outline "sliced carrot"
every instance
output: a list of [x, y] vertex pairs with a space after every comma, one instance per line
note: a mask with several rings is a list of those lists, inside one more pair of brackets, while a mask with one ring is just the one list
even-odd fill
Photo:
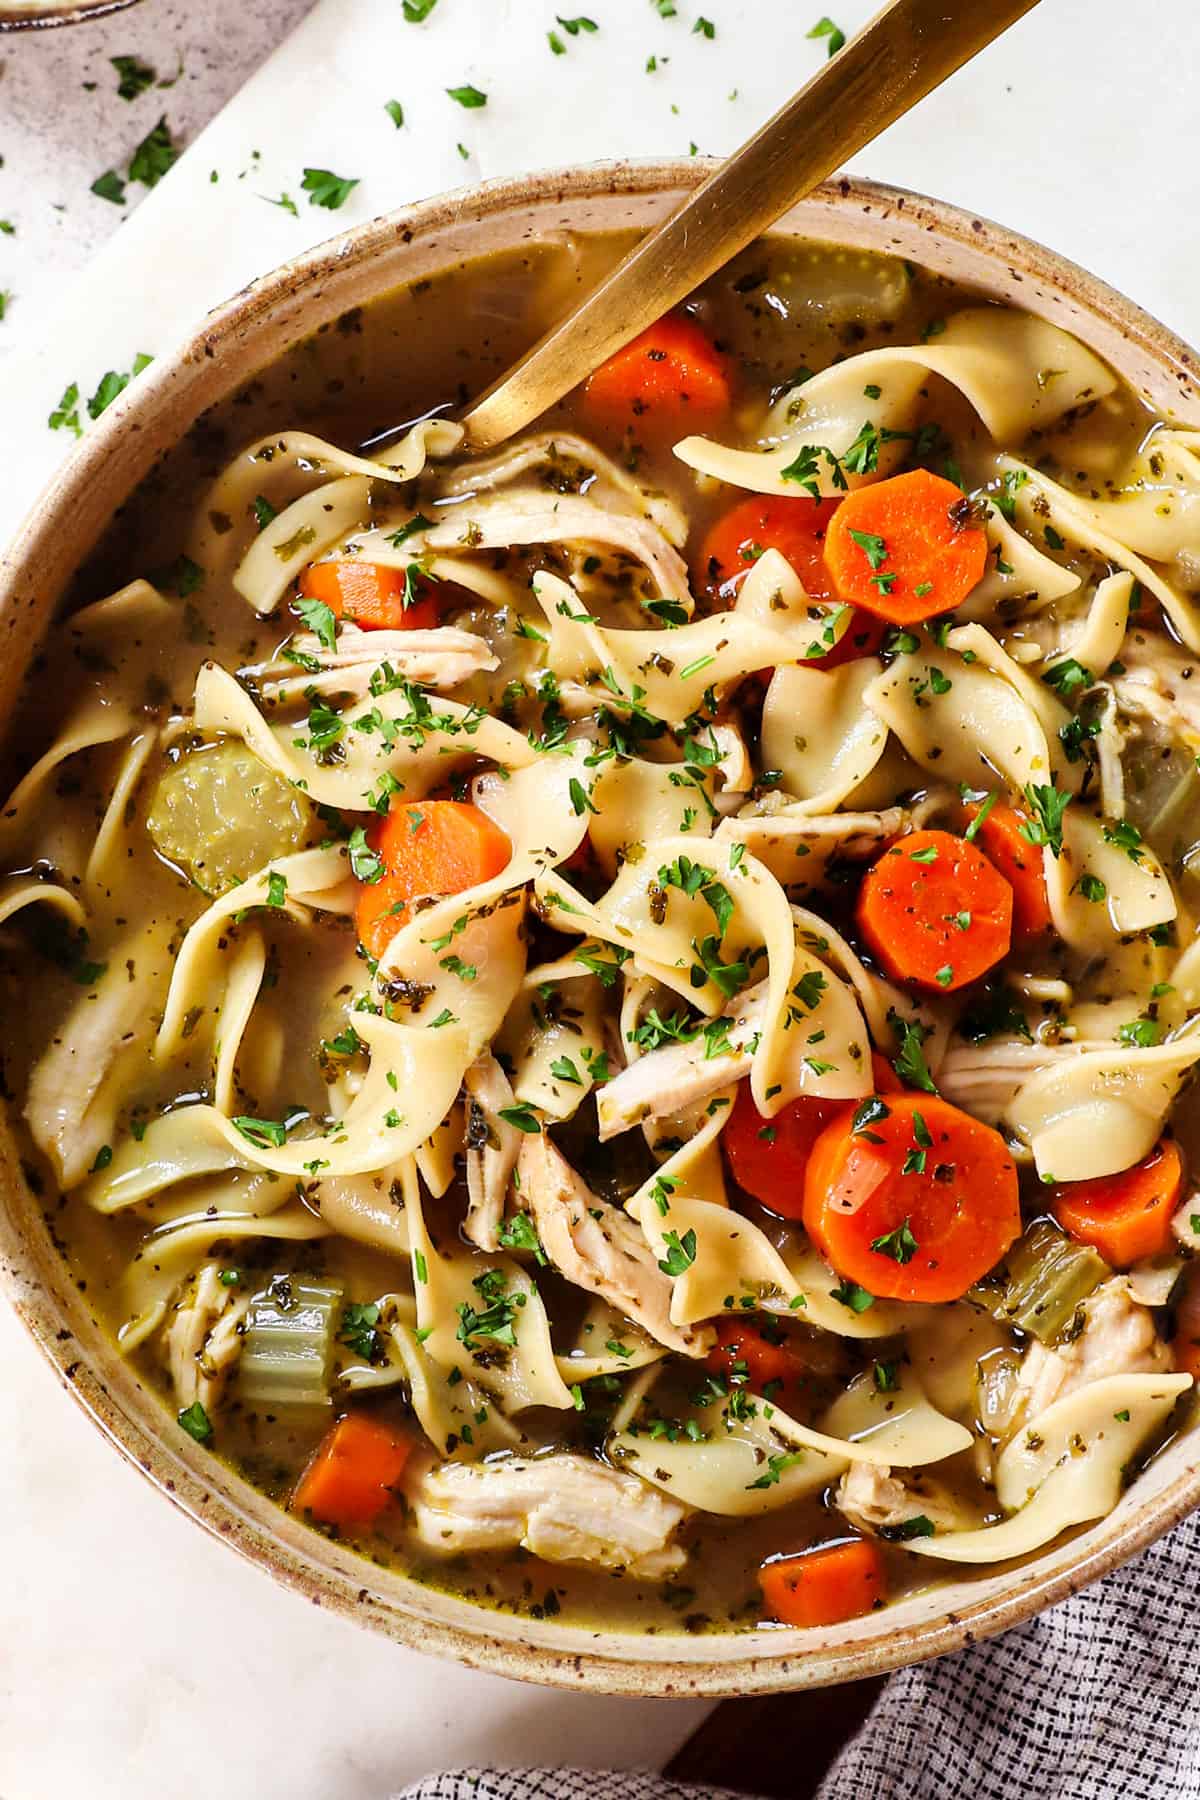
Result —
[[1121, 1270], [1164, 1251], [1172, 1244], [1171, 1219], [1179, 1204], [1184, 1172], [1181, 1154], [1175, 1140], [1163, 1139], [1147, 1157], [1133, 1167], [1113, 1175], [1058, 1186], [1050, 1207], [1059, 1224], [1074, 1238], [1095, 1248], [1111, 1266]]
[[705, 1359], [705, 1366], [713, 1373], [756, 1394], [771, 1390], [769, 1397], [779, 1398], [783, 1390], [794, 1390], [805, 1374], [805, 1363], [788, 1342], [782, 1328], [775, 1326], [776, 1338], [769, 1335], [770, 1326], [735, 1315], [719, 1317], [714, 1323], [717, 1342]]
[[855, 1127], [855, 1114], [845, 1114], [827, 1126], [812, 1148], [807, 1168], [803, 1217], [807, 1232], [837, 1273], [873, 1295], [907, 1301], [937, 1302], [958, 1299], [1000, 1260], [1021, 1231], [1017, 1174], [1001, 1134], [935, 1096], [911, 1093], [887, 1096], [885, 1113]]
[[841, 504], [827, 528], [824, 557], [838, 596], [897, 625], [910, 625], [955, 608], [983, 577], [988, 551], [986, 532], [974, 522], [968, 499], [955, 484], [921, 469], [854, 490]]
[[[1026, 823], [1025, 815], [1009, 805], [997, 802], [988, 809], [977, 829], [974, 841], [1009, 884], [1013, 897], [1012, 925], [1014, 941], [1026, 943], [1041, 935], [1052, 923], [1044, 875], [1042, 854], [1021, 831]], [[973, 820], [983, 808], [972, 806], [967, 809]]]
[[685, 425], [712, 422], [730, 407], [730, 387], [726, 360], [695, 320], [678, 311], [665, 316], [602, 364], [588, 379], [583, 390], [586, 408], [596, 421], [616, 431], [635, 425], [640, 435], [658, 429], [674, 431]]
[[[740, 1083], [731, 1112], [721, 1138], [730, 1169], [739, 1186], [772, 1211], [783, 1217], [799, 1219], [802, 1215], [804, 1175], [813, 1144], [829, 1122], [846, 1110], [848, 1102], [804, 1097], [792, 1101], [770, 1119], [761, 1114], [753, 1101], [748, 1080]], [[872, 1058], [876, 1093], [900, 1091], [902, 1086], [886, 1059], [875, 1053]]]
[[[301, 594], [325, 603], [337, 618], [348, 618], [363, 629], [414, 630], [436, 628], [441, 612], [428, 579], [415, 573], [410, 582], [406, 570], [354, 559], [338, 559], [311, 564], [301, 578]], [[410, 604], [405, 605], [405, 592], [410, 592]]]
[[944, 830], [923, 830], [904, 835], [878, 857], [861, 882], [856, 918], [863, 938], [885, 972], [895, 980], [949, 992], [977, 980], [1005, 956], [1011, 944], [1013, 892], [1006, 880], [977, 846]]
[[886, 1600], [886, 1573], [880, 1549], [868, 1539], [857, 1539], [767, 1561], [759, 1570], [759, 1581], [765, 1605], [771, 1617], [788, 1625], [813, 1628], [835, 1624], [867, 1614]]
[[391, 1502], [414, 1445], [410, 1436], [398, 1432], [363, 1413], [352, 1412], [342, 1416], [324, 1438], [297, 1483], [290, 1505], [293, 1511], [308, 1513], [312, 1518], [341, 1527], [370, 1525]]
[[394, 807], [367, 830], [367, 843], [378, 853], [384, 871], [378, 880], [364, 885], [355, 911], [359, 940], [373, 957], [379, 957], [395, 932], [402, 927], [412, 901], [428, 895], [447, 895], [462, 892], [500, 873], [511, 859], [511, 842], [482, 810], [469, 803], [443, 800], [428, 800]]
[[1200, 1263], [1193, 1262], [1187, 1271], [1182, 1296], [1175, 1307], [1175, 1335], [1170, 1342], [1176, 1371], [1189, 1374], [1200, 1385]]
[[[786, 558], [813, 602], [830, 606], [839, 602], [822, 555], [826, 529], [840, 502], [836, 500], [819, 500], [806, 496], [786, 497], [754, 496], [737, 504], [710, 527], [699, 552], [698, 584], [726, 606], [731, 606], [741, 585], [763, 551], [774, 548]], [[856, 612], [842, 636], [827, 654], [812, 661], [825, 670], [861, 656], [877, 653], [886, 631], [885, 623], [869, 614]]]

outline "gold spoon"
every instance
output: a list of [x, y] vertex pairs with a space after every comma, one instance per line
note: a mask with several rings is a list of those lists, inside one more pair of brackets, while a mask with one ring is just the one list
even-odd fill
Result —
[[505, 375], [476, 400], [463, 419], [471, 447], [494, 447], [533, 421], [614, 352], [663, 315], [770, 226], [795, 203], [1037, 4], [1039, 0], [890, 0], [879, 13], [819, 70], [746, 144], [715, 171], [678, 210], [645, 238]]

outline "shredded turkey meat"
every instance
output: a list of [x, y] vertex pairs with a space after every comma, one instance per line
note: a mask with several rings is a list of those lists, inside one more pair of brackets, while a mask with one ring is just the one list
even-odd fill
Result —
[[938, 1086], [944, 1098], [991, 1126], [998, 1124], [1025, 1083], [1064, 1058], [1072, 1058], [1086, 1051], [1111, 1048], [1111, 1043], [1101, 1040], [1044, 1042], [997, 1036], [976, 1044], [953, 1039], [938, 1070]]
[[211, 1418], [220, 1405], [230, 1375], [242, 1352], [242, 1320], [249, 1304], [249, 1295], [234, 1297], [232, 1289], [221, 1282], [218, 1264], [205, 1263], [174, 1309], [164, 1334], [167, 1365], [181, 1410], [199, 1402]]
[[667, 1348], [697, 1358], [711, 1346], [711, 1333], [672, 1324], [670, 1313], [673, 1282], [661, 1269], [638, 1224], [625, 1213], [597, 1197], [544, 1134], [524, 1137], [516, 1164], [521, 1202], [529, 1208], [541, 1245], [555, 1267], [573, 1284], [604, 1299]]
[[679, 1571], [686, 1559], [685, 1551], [670, 1540], [686, 1514], [683, 1506], [635, 1477], [579, 1455], [558, 1453], [528, 1460], [514, 1458], [483, 1463], [440, 1462], [424, 1466], [406, 1485], [406, 1496], [418, 1536], [429, 1549], [447, 1555], [521, 1547], [551, 1563], [591, 1565], [648, 1580], [662, 1580]]
[[1014, 1422], [1028, 1424], [1052, 1404], [1093, 1381], [1118, 1374], [1157, 1373], [1172, 1369], [1172, 1354], [1157, 1333], [1152, 1313], [1133, 1298], [1127, 1278], [1115, 1277], [1104, 1283], [1082, 1303], [1083, 1328], [1071, 1341], [1049, 1348], [1036, 1341], [1030, 1343], [1020, 1370]]

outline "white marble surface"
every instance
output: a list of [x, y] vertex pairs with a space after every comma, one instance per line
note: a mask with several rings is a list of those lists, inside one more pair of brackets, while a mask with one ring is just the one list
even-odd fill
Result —
[[[818, 63], [824, 47], [805, 38], [824, 0], [678, 0], [677, 18], [661, 20], [649, 0], [578, 0], [601, 28], [551, 55], [552, 0], [440, 0], [428, 24], [405, 25], [398, 0], [322, 0], [307, 18], [305, 0], [274, 0], [269, 10], [237, 0], [150, 0], [99, 24], [0, 43], [0, 212], [17, 230], [0, 238], [0, 288], [14, 294], [1, 329], [0, 540], [70, 444], [45, 419], [69, 380], [89, 394], [106, 368], [127, 368], [137, 351], [162, 352], [201, 312], [247, 279], [344, 225], [465, 180], [604, 156], [729, 150]], [[201, 1535], [124, 1466], [61, 1392], [9, 1313], [0, 1307], [0, 1797], [21, 1800], [82, 1788], [92, 1800], [183, 1800], [218, 1787], [224, 1800], [367, 1800], [428, 1769], [466, 1760], [571, 1760], [598, 1765], [661, 1761], [695, 1724], [700, 1708], [556, 1696], [436, 1664], [316, 1611]], [[1035, 14], [857, 160], [861, 171], [952, 199], [1051, 243], [1128, 291], [1195, 342], [1200, 336], [1194, 224], [1200, 209], [1200, 132], [1184, 81], [1200, 64], [1200, 10], [1195, 1], [1045, 0]], [[94, 175], [124, 160], [161, 113], [190, 151], [142, 205], [119, 210], [87, 192]], [[304, 165], [326, 166], [361, 183], [336, 215], [300, 205], [298, 218], [263, 199], [298, 191]], [[108, 57], [130, 53], [180, 81], [123, 104]], [[487, 108], [463, 113], [443, 90], [471, 81], [490, 94]], [[296, 32], [211, 126], [200, 127], [295, 24]], [[869, 15], [869, 0], [837, 0], [832, 13], [849, 30]], [[406, 108], [401, 132], [381, 109], [394, 97]], [[692, 29], [701, 12], [717, 27], [712, 41]]]

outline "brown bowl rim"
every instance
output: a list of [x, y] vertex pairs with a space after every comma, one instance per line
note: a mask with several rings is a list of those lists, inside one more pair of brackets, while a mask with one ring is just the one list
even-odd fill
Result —
[[[792, 1690], [873, 1676], [954, 1651], [1022, 1622], [1128, 1561], [1200, 1504], [1200, 1464], [1182, 1471], [1160, 1495], [1094, 1528], [1069, 1567], [1039, 1575], [1037, 1559], [1010, 1573], [1013, 1590], [904, 1628], [881, 1613], [879, 1634], [844, 1645], [813, 1644], [805, 1631], [652, 1640], [679, 1652], [672, 1660], [638, 1655], [641, 1638], [621, 1632], [573, 1633], [570, 1650], [521, 1642], [519, 1621], [500, 1631], [494, 1613], [461, 1605], [467, 1624], [433, 1617], [420, 1603], [421, 1588], [400, 1604], [372, 1593], [372, 1564], [355, 1557], [351, 1569], [316, 1565], [325, 1539], [306, 1533], [307, 1552], [283, 1543], [269, 1523], [275, 1508], [245, 1489], [224, 1494], [212, 1460], [186, 1446], [179, 1452], [127, 1411], [106, 1383], [102, 1353], [93, 1356], [64, 1322], [65, 1300], [48, 1286], [6, 1205], [0, 1207], [0, 1286], [65, 1386], [117, 1449], [189, 1517], [307, 1599], [381, 1631], [398, 1642], [488, 1671], [571, 1690], [632, 1696], [740, 1696]], [[261, 277], [212, 311], [184, 345], [145, 373], [85, 436], [38, 499], [0, 563], [0, 617], [35, 571], [39, 542], [54, 520], [81, 502], [92, 474], [179, 378], [200, 380], [224, 346], [233, 347], [297, 295], [395, 245], [455, 224], [467, 213], [478, 220], [534, 204], [579, 202], [599, 196], [685, 192], [714, 166], [710, 158], [609, 162], [500, 179], [431, 198], [358, 225]], [[919, 229], [983, 252], [1017, 279], [1031, 280], [1094, 316], [1105, 317], [1178, 387], [1187, 407], [1194, 407], [1200, 358], [1180, 337], [1100, 279], [1031, 239], [950, 204], [865, 179], [843, 177], [821, 185], [810, 198], [829, 207], [829, 241], [838, 241], [837, 221], [847, 209], [901, 216]], [[113, 10], [131, 0], [107, 0], [89, 11]], [[704, 1657], [720, 1643], [724, 1655]]]
[[0, 7], [0, 32], [47, 29], [86, 22], [124, 10], [140, 2], [137, 0], [77, 0], [76, 4], [50, 7], [36, 12], [15, 11]]

